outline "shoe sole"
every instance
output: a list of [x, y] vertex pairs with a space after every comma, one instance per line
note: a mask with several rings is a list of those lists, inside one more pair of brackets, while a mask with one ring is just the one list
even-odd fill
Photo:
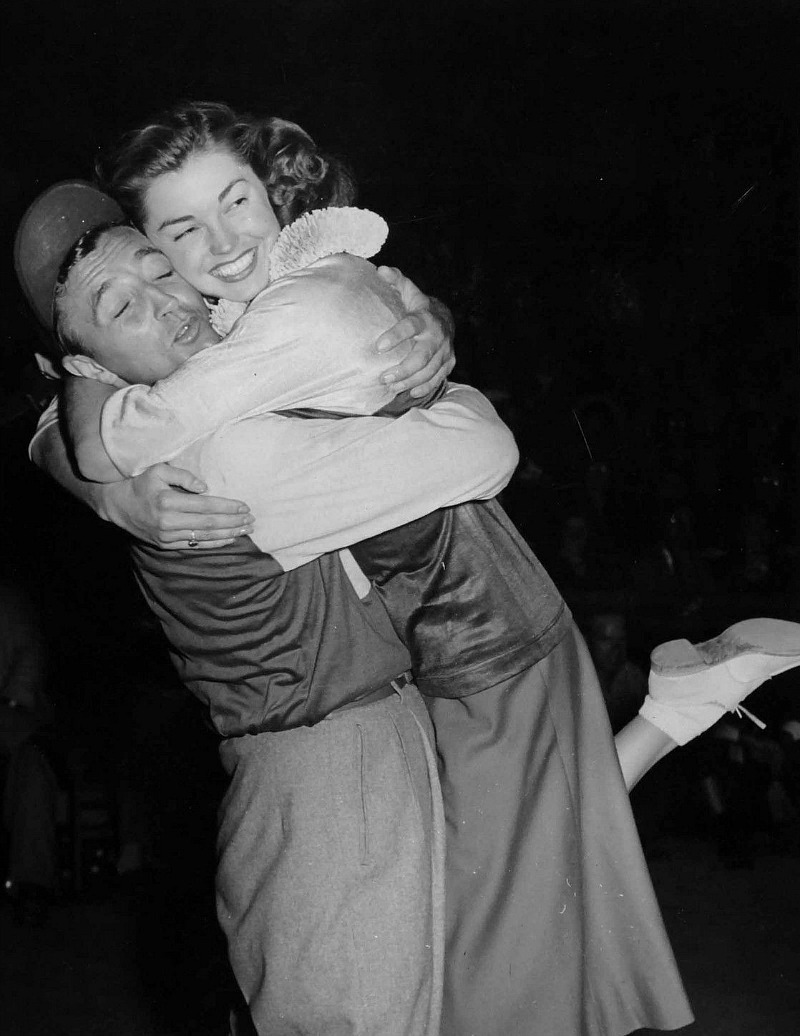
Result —
[[[778, 667], [773, 669], [770, 665], [770, 677], [800, 664], [800, 624], [777, 619], [757, 618], [736, 623], [711, 640], [695, 645], [686, 640], [671, 641], [656, 647], [651, 656], [651, 672], [658, 675], [679, 677], [704, 672], [716, 666], [750, 658], [754, 661], [774, 659]], [[743, 670], [741, 677], [746, 679], [748, 675]]]

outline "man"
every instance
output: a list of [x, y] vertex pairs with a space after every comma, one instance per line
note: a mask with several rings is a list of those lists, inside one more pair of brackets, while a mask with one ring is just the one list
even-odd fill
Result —
[[[233, 780], [223, 805], [220, 838], [219, 905], [234, 968], [260, 1032], [434, 1033], [437, 1024], [441, 976], [442, 845], [441, 808], [428, 719], [414, 689], [402, 683], [410, 662], [377, 598], [359, 601], [337, 556], [327, 555], [289, 574], [242, 536], [225, 549], [165, 552], [139, 541], [132, 546], [140, 586], [165, 627], [183, 680], [207, 705], [222, 738], [222, 758]], [[98, 230], [75, 251], [61, 289], [68, 313], [68, 332], [81, 337], [81, 351], [103, 367], [115, 360], [142, 364], [118, 368], [129, 377], [152, 377], [213, 340], [200, 296], [171, 279], [160, 255], [129, 226]], [[60, 260], [81, 234], [107, 219], [108, 201], [87, 196], [88, 187], [65, 191], [45, 192], [37, 210], [56, 207], [55, 235], [29, 214], [20, 231], [35, 229], [32, 253], [56, 236]], [[61, 262], [51, 263], [48, 275], [33, 279], [18, 258], [21, 281], [39, 314], [48, 315]], [[80, 480], [64, 469], [59, 481], [80, 493]], [[69, 221], [78, 195], [85, 209], [81, 219]], [[260, 886], [264, 858], [272, 863], [268, 884]], [[119, 354], [126, 339], [134, 344], [130, 362]], [[370, 833], [358, 835], [366, 812]]]

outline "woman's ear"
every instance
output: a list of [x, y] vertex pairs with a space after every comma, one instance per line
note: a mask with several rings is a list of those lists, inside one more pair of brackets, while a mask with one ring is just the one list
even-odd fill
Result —
[[82, 354], [69, 354], [64, 356], [62, 363], [64, 370], [70, 374], [99, 381], [117, 387], [125, 387], [127, 383], [90, 357]]

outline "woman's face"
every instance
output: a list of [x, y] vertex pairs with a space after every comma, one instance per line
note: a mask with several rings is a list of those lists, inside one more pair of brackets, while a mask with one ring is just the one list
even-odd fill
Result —
[[180, 169], [157, 177], [148, 188], [145, 197], [145, 231], [150, 240], [169, 257], [178, 273], [203, 294], [248, 303], [269, 283], [269, 255], [280, 231], [265, 188], [251, 168], [225, 150], [212, 150], [192, 155]]

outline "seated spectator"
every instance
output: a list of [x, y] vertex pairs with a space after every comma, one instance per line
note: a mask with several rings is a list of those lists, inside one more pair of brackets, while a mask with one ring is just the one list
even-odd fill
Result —
[[625, 617], [617, 612], [592, 615], [589, 626], [588, 646], [596, 668], [614, 734], [625, 726], [637, 713], [647, 693], [647, 676], [627, 655], [627, 631]]
[[0, 583], [0, 762], [4, 771], [3, 818], [8, 840], [7, 885], [14, 899], [15, 915], [18, 921], [37, 925], [44, 923], [56, 881], [56, 812], [58, 789], [56, 777], [42, 743], [43, 734], [53, 717], [53, 709], [44, 692], [45, 674], [45, 651], [37, 621], [27, 596], [16, 587]]

